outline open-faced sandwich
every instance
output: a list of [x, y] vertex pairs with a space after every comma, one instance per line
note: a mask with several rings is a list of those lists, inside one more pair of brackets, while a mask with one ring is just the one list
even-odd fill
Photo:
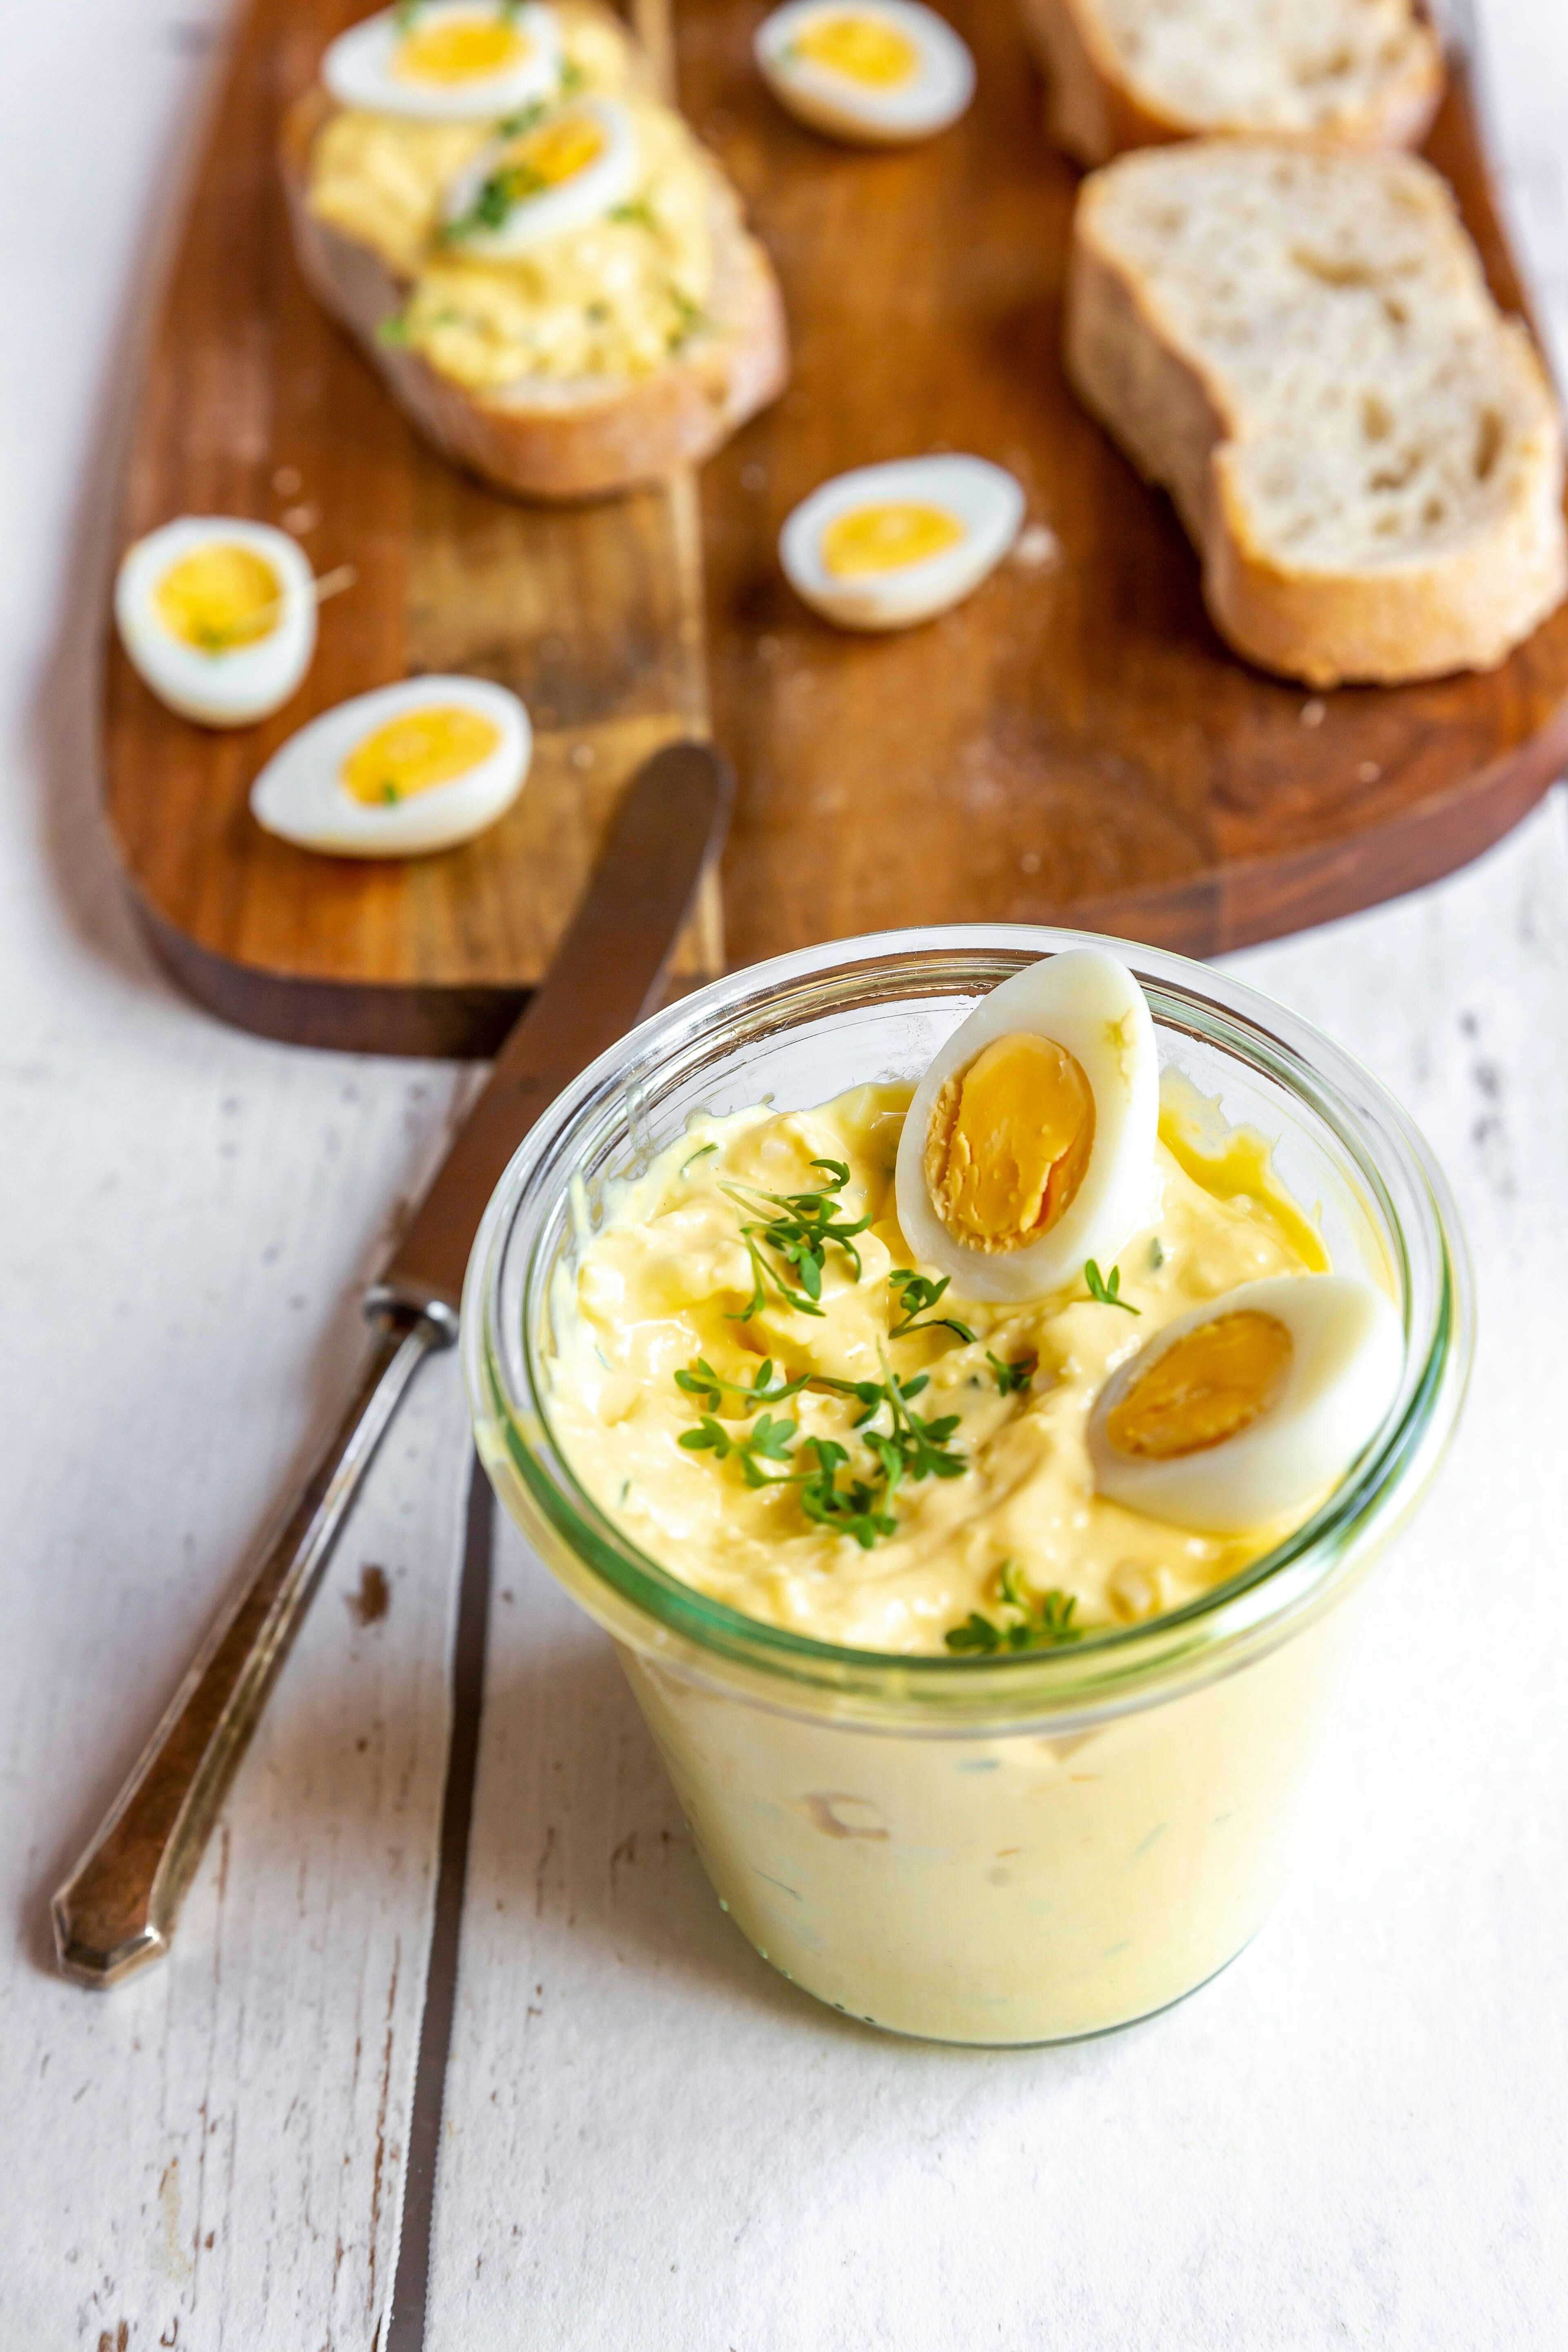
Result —
[[678, 114], [658, 101], [650, 63], [608, 9], [594, 0], [405, 0], [352, 27], [326, 50], [319, 81], [293, 106], [284, 126], [281, 160], [300, 262], [316, 296], [367, 347], [412, 421], [446, 454], [510, 491], [540, 499], [576, 499], [623, 489], [706, 457], [783, 387], [787, 363], [784, 312], [770, 260], [745, 226], [736, 192]]

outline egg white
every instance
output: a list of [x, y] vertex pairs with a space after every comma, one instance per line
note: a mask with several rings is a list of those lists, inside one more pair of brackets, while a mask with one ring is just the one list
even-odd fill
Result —
[[[531, 756], [531, 729], [521, 698], [496, 684], [469, 677], [434, 675], [412, 678], [353, 698], [310, 722], [282, 746], [258, 775], [250, 793], [251, 811], [262, 827], [298, 846], [341, 856], [375, 858], [416, 856], [452, 846], [484, 831], [506, 812], [523, 786]], [[361, 741], [405, 710], [459, 704], [493, 723], [500, 739], [496, 748], [465, 774], [392, 806], [369, 805], [357, 800], [342, 782], [341, 767]]]
[[[873, 633], [914, 625], [951, 608], [973, 593], [1004, 558], [1016, 537], [1026, 508], [1023, 489], [1012, 475], [988, 461], [964, 455], [942, 455], [894, 461], [854, 469], [819, 486], [788, 516], [778, 541], [781, 567], [797, 595], [823, 617], [841, 627]], [[823, 561], [823, 535], [840, 516], [861, 508], [906, 501], [929, 505], [951, 513], [963, 529], [960, 541], [918, 562], [844, 579], [830, 572]]]
[[[280, 708], [297, 691], [310, 667], [317, 642], [317, 605], [310, 563], [290, 536], [269, 526], [234, 517], [183, 517], [159, 528], [128, 548], [118, 570], [114, 597], [116, 626], [128, 656], [145, 684], [169, 709], [215, 729], [249, 726]], [[247, 548], [270, 566], [279, 581], [280, 604], [273, 626], [263, 638], [220, 652], [205, 652], [171, 633], [156, 606], [159, 583], [180, 560], [214, 542]]]
[[[915, 0], [792, 0], [764, 19], [754, 38], [754, 53], [760, 71], [779, 102], [810, 127], [853, 143], [889, 145], [909, 143], [944, 130], [968, 109], [976, 83], [972, 51], [944, 18]], [[920, 60], [910, 80], [885, 89], [868, 86], [798, 54], [794, 46], [812, 20], [848, 16], [878, 18], [909, 39]]]
[[[517, 201], [499, 227], [465, 227], [457, 240], [463, 251], [485, 257], [502, 258], [522, 253], [545, 241], [588, 225], [634, 197], [640, 176], [640, 159], [635, 126], [627, 109], [613, 100], [586, 98], [571, 101], [571, 111], [592, 117], [603, 134], [604, 145], [593, 162], [557, 184]], [[449, 229], [468, 216], [486, 181], [505, 163], [511, 142], [504, 138], [491, 142], [451, 184], [443, 204], [443, 216]]]
[[[548, 6], [529, 4], [517, 9], [513, 22], [529, 45], [524, 55], [504, 71], [450, 85], [401, 78], [393, 68], [396, 51], [407, 30], [391, 8], [351, 26], [330, 46], [321, 62], [321, 78], [330, 94], [343, 107], [426, 120], [485, 121], [555, 97], [562, 78], [562, 47], [556, 17]], [[420, 27], [447, 17], [493, 16], [500, 10], [482, 0], [421, 0], [415, 21]]]
[[[1171, 1322], [1112, 1372], [1093, 1409], [1087, 1435], [1097, 1486], [1105, 1496], [1142, 1514], [1198, 1533], [1244, 1534], [1310, 1505], [1349, 1469], [1375, 1434], [1397, 1393], [1405, 1348], [1399, 1315], [1384, 1293], [1362, 1278], [1328, 1273], [1272, 1277], [1239, 1286]], [[1294, 1351], [1279, 1397], [1271, 1408], [1230, 1439], [1184, 1457], [1162, 1461], [1120, 1454], [1107, 1436], [1108, 1417], [1131, 1385], [1184, 1336], [1221, 1317], [1247, 1310], [1271, 1317], [1289, 1329]]]
[[[957, 1295], [980, 1302], [1016, 1303], [1048, 1295], [1080, 1279], [1090, 1257], [1108, 1266], [1152, 1210], [1159, 1109], [1158, 1054], [1152, 1016], [1139, 982], [1124, 964], [1101, 948], [1070, 949], [1017, 972], [985, 997], [933, 1058], [915, 1093], [901, 1135], [895, 1175], [899, 1225], [917, 1259], [950, 1276]], [[1058, 1222], [1038, 1240], [1009, 1252], [987, 1254], [950, 1233], [931, 1202], [923, 1165], [931, 1109], [943, 1085], [1001, 1037], [1022, 1033], [1048, 1038], [1077, 1059], [1095, 1100], [1095, 1131], [1089, 1160], [1078, 1192]]]

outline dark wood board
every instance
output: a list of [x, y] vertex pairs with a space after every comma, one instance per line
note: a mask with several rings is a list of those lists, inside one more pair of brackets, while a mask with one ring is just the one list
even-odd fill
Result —
[[[1071, 397], [1058, 361], [1062, 289], [1077, 173], [1043, 138], [1040, 88], [1009, 0], [942, 0], [979, 61], [979, 95], [967, 119], [942, 139], [898, 154], [855, 152], [794, 125], [759, 88], [749, 53], [761, 6], [683, 0], [679, 16], [681, 98], [741, 185], [781, 269], [795, 348], [792, 391], [706, 469], [702, 488], [714, 730], [740, 767], [744, 793], [725, 877], [731, 953], [737, 961], [890, 925], [979, 919], [1080, 923], [1203, 956], [1277, 935], [1395, 896], [1465, 863], [1514, 825], [1568, 761], [1568, 608], [1492, 676], [1319, 696], [1251, 669], [1227, 652], [1204, 612], [1197, 562], [1167, 499], [1149, 488]], [[800, 608], [777, 573], [776, 530], [796, 500], [834, 471], [947, 446], [1009, 466], [1062, 547], [1061, 562], [1034, 570], [1010, 563], [954, 614], [895, 638], [837, 635]], [[1427, 150], [1453, 184], [1501, 304], [1526, 308], [1490, 187], [1469, 86], [1459, 68]]]
[[[1208, 954], [1370, 905], [1460, 866], [1512, 826], [1568, 759], [1568, 612], [1492, 676], [1319, 696], [1256, 673], [1226, 652], [1203, 613], [1195, 560], [1173, 514], [1070, 399], [1058, 361], [1062, 278], [1077, 174], [1043, 139], [1039, 87], [1008, 0], [948, 0], [981, 68], [976, 105], [954, 131], [900, 154], [837, 147], [794, 124], [764, 92], [750, 59], [761, 5], [680, 0], [676, 34], [682, 102], [740, 184], [783, 275], [796, 354], [793, 388], [694, 484], [567, 512], [524, 509], [459, 476], [415, 440], [363, 360], [316, 309], [294, 273], [273, 163], [278, 118], [359, 0], [255, 0], [240, 26], [153, 341], [125, 484], [125, 540], [181, 510], [292, 516], [319, 572], [353, 562], [361, 585], [324, 611], [318, 660], [301, 695], [263, 728], [215, 737], [165, 713], [111, 648], [106, 703], [106, 807], [134, 900], [159, 952], [191, 992], [231, 1020], [296, 1041], [394, 1052], [484, 1053], [545, 965], [621, 782], [647, 750], [708, 721], [740, 769], [742, 803], [724, 879], [731, 960], [893, 925], [965, 919], [1072, 921]], [[521, 691], [539, 728], [535, 770], [513, 814], [480, 842], [435, 858], [366, 866], [310, 857], [262, 835], [245, 806], [249, 782], [277, 742], [321, 708], [408, 669], [472, 668]], [[840, 635], [797, 605], [776, 570], [776, 530], [801, 495], [844, 467], [941, 446], [972, 449], [1012, 467], [1061, 554], [1034, 567], [1014, 559], [955, 614], [894, 638]], [[1507, 307], [1523, 304], [1461, 75], [1431, 140]], [[680, 960], [687, 983], [716, 967], [722, 947], [714, 895]], [[639, 0], [640, 28], [660, 44], [667, 0]]]
[[[293, 266], [276, 162], [278, 125], [335, 32], [366, 12], [363, 0], [255, 0], [238, 20], [146, 369], [124, 486], [122, 543], [179, 512], [247, 514], [296, 530], [319, 574], [352, 563], [359, 584], [322, 609], [319, 652], [301, 693], [263, 726], [218, 735], [166, 712], [111, 642], [106, 692], [106, 813], [139, 913], [160, 957], [195, 996], [231, 1021], [293, 1041], [362, 1050], [469, 1055], [492, 1051], [539, 977], [586, 880], [606, 818], [633, 768], [668, 740], [707, 732], [697, 502], [689, 474], [658, 490], [569, 510], [528, 508], [492, 493], [430, 453], [404, 423], [369, 365], [308, 295]], [[532, 770], [514, 810], [479, 840], [434, 857], [370, 863], [310, 856], [265, 835], [247, 812], [249, 782], [276, 746], [309, 719], [351, 694], [427, 669], [471, 671], [514, 688], [528, 704], [537, 733]], [[707, 887], [676, 968], [687, 986], [722, 967], [717, 884]], [[652, 47], [667, 39], [666, 0], [639, 0], [639, 20]]]

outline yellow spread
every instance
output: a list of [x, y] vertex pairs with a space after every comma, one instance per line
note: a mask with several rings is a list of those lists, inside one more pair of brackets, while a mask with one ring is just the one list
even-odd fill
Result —
[[[1120, 1296], [1137, 1314], [1094, 1301], [1081, 1281], [1058, 1295], [1007, 1307], [943, 1297], [929, 1313], [951, 1313], [975, 1333], [972, 1343], [940, 1327], [892, 1337], [911, 1259], [897, 1222], [892, 1172], [910, 1089], [864, 1086], [811, 1112], [750, 1111], [700, 1121], [615, 1202], [555, 1299], [551, 1423], [578, 1476], [640, 1548], [702, 1591], [770, 1623], [831, 1642], [889, 1651], [935, 1652], [972, 1612], [1041, 1608], [1047, 1594], [1066, 1597], [1080, 1631], [1138, 1622], [1178, 1606], [1237, 1571], [1287, 1532], [1283, 1526], [1233, 1538], [1191, 1535], [1121, 1507], [1095, 1492], [1085, 1435], [1091, 1409], [1109, 1374], [1173, 1318], [1247, 1280], [1323, 1269], [1328, 1260], [1316, 1229], [1272, 1178], [1265, 1139], [1238, 1129], [1208, 1150], [1173, 1095], [1164, 1101], [1147, 1222], [1119, 1254]], [[928, 1378], [911, 1409], [928, 1422], [952, 1417], [962, 1474], [905, 1480], [891, 1498], [895, 1530], [869, 1547], [805, 1516], [798, 1485], [752, 1484], [734, 1444], [760, 1426], [735, 1391], [757, 1386], [765, 1360], [770, 1389], [811, 1373], [847, 1383]], [[840, 1194], [860, 1265], [829, 1246], [815, 1317], [786, 1302], [773, 1286], [749, 1316], [757, 1271], [741, 1226], [769, 1214], [755, 1194], [806, 1192], [828, 1181], [819, 1159], [848, 1167]], [[1248, 1329], [1223, 1343], [1224, 1361], [1186, 1362], [1189, 1394], [1134, 1391], [1130, 1402], [1140, 1433], [1203, 1430], [1237, 1408], [1219, 1392], [1226, 1378], [1268, 1391], [1274, 1342]], [[758, 1475], [788, 1468], [813, 1438], [846, 1448], [846, 1476], [868, 1464], [855, 1396], [811, 1387], [766, 1409], [796, 1425], [789, 1459], [752, 1451]], [[700, 1365], [725, 1384], [713, 1417], [732, 1449], [684, 1445], [710, 1402], [689, 1384]]]
[[501, 739], [495, 724], [481, 714], [458, 704], [404, 711], [379, 727], [354, 747], [342, 764], [342, 780], [350, 795], [365, 804], [393, 805], [464, 776], [493, 752]]
[[885, 572], [928, 560], [961, 542], [965, 533], [957, 518], [941, 509], [911, 501], [899, 501], [849, 509], [835, 518], [824, 530], [820, 551], [824, 570], [836, 578], [853, 578]]
[[171, 635], [205, 654], [217, 654], [255, 643], [268, 636], [277, 625], [281, 607], [282, 587], [271, 565], [252, 549], [234, 543], [214, 542], [198, 548], [174, 563], [157, 583], [153, 599], [159, 617]]
[[494, 136], [495, 124], [428, 121], [347, 109], [328, 120], [311, 149], [309, 202], [313, 214], [374, 252], [409, 289], [395, 339], [469, 392], [495, 392], [529, 378], [641, 377], [664, 366], [700, 326], [712, 285], [714, 213], [733, 199], [678, 115], [637, 93], [627, 43], [599, 14], [564, 5], [557, 11], [572, 89], [617, 99], [631, 115], [641, 177], [633, 199], [595, 221], [541, 241], [515, 257], [480, 259], [443, 245], [438, 233], [445, 192]]
[[918, 68], [921, 56], [913, 42], [896, 26], [874, 16], [848, 14], [821, 16], [806, 25], [791, 46], [803, 59], [864, 86], [881, 89], [895, 87], [910, 79]]
[[1216, 1317], [1177, 1341], [1135, 1381], [1107, 1417], [1107, 1436], [1118, 1452], [1155, 1461], [1183, 1458], [1229, 1441], [1268, 1411], [1280, 1396], [1295, 1349], [1289, 1330], [1275, 1318], [1251, 1309]]
[[994, 1041], [942, 1087], [932, 1108], [923, 1164], [933, 1203], [948, 1230], [965, 1244], [986, 1252], [1009, 1252], [1049, 1231], [1069, 1206], [1088, 1169], [1095, 1131], [1094, 1095], [1078, 1061], [1057, 1043], [1036, 1034], [1019, 1033]]
[[423, 26], [416, 21], [394, 49], [392, 72], [401, 79], [450, 86], [489, 77], [513, 68], [530, 53], [531, 45], [523, 32], [501, 16], [450, 17]]

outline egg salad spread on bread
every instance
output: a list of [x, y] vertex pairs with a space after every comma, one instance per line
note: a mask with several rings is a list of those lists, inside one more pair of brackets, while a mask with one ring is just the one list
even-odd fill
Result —
[[[715, 215], [735, 199], [678, 115], [646, 94], [647, 69], [605, 12], [566, 0], [559, 7], [454, 7], [426, 0], [398, 34], [399, 11], [387, 12], [388, 64], [335, 75], [330, 51], [323, 76], [337, 105], [310, 148], [308, 205], [314, 215], [374, 253], [408, 290], [404, 310], [384, 332], [467, 390], [482, 393], [523, 378], [642, 378], [667, 363], [702, 324], [713, 281]], [[542, 93], [510, 110], [464, 114], [399, 110], [409, 105], [462, 105], [462, 65], [492, 66], [491, 33], [545, 47]], [[474, 76], [476, 105], [499, 80], [483, 69]]]
[[860, 1649], [984, 1656], [1050, 1647], [1152, 1619], [1201, 1596], [1269, 1550], [1318, 1507], [1379, 1427], [1397, 1383], [1402, 1351], [1394, 1307], [1371, 1281], [1331, 1272], [1321, 1234], [1274, 1178], [1266, 1139], [1245, 1128], [1201, 1137], [1198, 1097], [1178, 1076], [1161, 1085], [1150, 1013], [1131, 971], [1100, 950], [1077, 950], [1023, 971], [980, 1003], [915, 1087], [865, 1084], [810, 1110], [751, 1109], [700, 1119], [616, 1195], [556, 1282], [548, 1414], [556, 1440], [589, 1493], [643, 1553], [711, 1598], [789, 1632]]

